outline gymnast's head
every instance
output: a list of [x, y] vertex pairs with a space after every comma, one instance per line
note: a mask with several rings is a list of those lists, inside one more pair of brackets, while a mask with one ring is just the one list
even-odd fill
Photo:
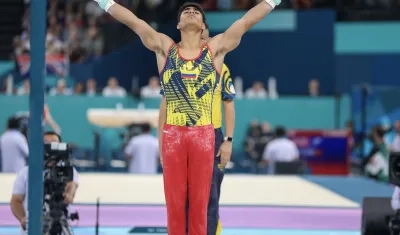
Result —
[[197, 31], [204, 30], [205, 28], [205, 23], [206, 21], [205, 14], [202, 8], [199, 4], [195, 3], [187, 2], [181, 6], [178, 12], [178, 23], [177, 28], [182, 31]]

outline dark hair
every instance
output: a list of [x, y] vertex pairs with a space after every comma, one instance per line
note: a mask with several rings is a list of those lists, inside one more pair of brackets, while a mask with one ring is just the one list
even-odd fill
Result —
[[10, 129], [19, 129], [20, 127], [20, 123], [18, 118], [14, 117], [10, 117], [7, 122], [7, 128]]
[[150, 124], [146, 123], [147, 124], [143, 124], [142, 127], [142, 133], [146, 133], [150, 132], [151, 128]]
[[[182, 13], [186, 8], [191, 7], [195, 8], [196, 9], [202, 14], [203, 22], [204, 23], [206, 23], [206, 17], [204, 12], [201, 6], [201, 5], [198, 4], [193, 2], [186, 2], [180, 7], [178, 13], [177, 20], [178, 24], [180, 22], [180, 18]], [[207, 25], [206, 28], [208, 28]]]
[[205, 24], [205, 29], [209, 29], [208, 24], [207, 23], [203, 23]]
[[275, 136], [279, 138], [286, 136], [286, 131], [284, 127], [282, 126], [277, 126], [275, 129]]
[[62, 139], [60, 135], [53, 131], [46, 131], [44, 134], [44, 136], [49, 135], [56, 135], [61, 143], [62, 141]]

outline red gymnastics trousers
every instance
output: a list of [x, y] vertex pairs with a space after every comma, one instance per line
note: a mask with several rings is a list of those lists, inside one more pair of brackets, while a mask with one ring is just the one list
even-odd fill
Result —
[[164, 124], [162, 136], [162, 152], [164, 187], [167, 211], [167, 215], [168, 235], [186, 235], [186, 208], [187, 198], [189, 201], [188, 220], [188, 229], [189, 235], [207, 235], [207, 210], [210, 194], [210, 190], [213, 170], [215, 133], [213, 125], [201, 126], [176, 126]]

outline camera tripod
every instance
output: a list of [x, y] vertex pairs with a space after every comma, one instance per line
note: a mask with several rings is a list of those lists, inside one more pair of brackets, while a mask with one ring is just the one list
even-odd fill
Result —
[[43, 230], [42, 234], [45, 235], [73, 235], [73, 234], [69, 225], [67, 217], [63, 214], [59, 220], [55, 220], [47, 213], [43, 218]]

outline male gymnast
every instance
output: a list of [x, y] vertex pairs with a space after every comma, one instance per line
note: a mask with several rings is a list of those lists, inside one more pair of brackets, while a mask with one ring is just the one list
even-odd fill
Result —
[[108, 12], [115, 18], [129, 27], [139, 36], [146, 47], [155, 52], [160, 76], [163, 98], [160, 105], [159, 130], [159, 138], [163, 168], [164, 188], [167, 210], [167, 222], [169, 235], [185, 235], [186, 208], [187, 198], [189, 202], [189, 235], [207, 235], [207, 212], [214, 161], [214, 149], [215, 137], [212, 119], [213, 97], [220, 80], [220, 72], [222, 68], [225, 55], [239, 45], [242, 35], [280, 4], [281, 0], [266, 0], [258, 4], [247, 12], [242, 18], [238, 20], [223, 33], [211, 38], [206, 45], [200, 36], [205, 28], [205, 15], [200, 6], [194, 3], [186, 3], [179, 9], [177, 29], [181, 31], [181, 42], [176, 44], [169, 36], [157, 32], [146, 23], [138, 18], [130, 11], [111, 0], [96, 0], [101, 8]]

